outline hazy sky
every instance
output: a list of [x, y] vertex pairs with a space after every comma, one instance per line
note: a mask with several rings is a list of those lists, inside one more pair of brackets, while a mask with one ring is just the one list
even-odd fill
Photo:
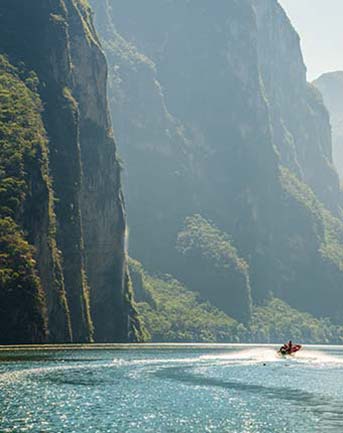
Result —
[[304, 58], [308, 69], [308, 79], [312, 80], [325, 72], [336, 70], [343, 70], [343, 0], [279, 0], [279, 3], [283, 6], [300, 36], [302, 41], [302, 46]]

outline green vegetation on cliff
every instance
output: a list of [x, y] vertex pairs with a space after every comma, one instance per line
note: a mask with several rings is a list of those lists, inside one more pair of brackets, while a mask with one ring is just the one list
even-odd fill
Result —
[[143, 323], [152, 341], [157, 342], [165, 341], [170, 342], [239, 342], [246, 332], [244, 326], [207, 302], [201, 299], [199, 295], [189, 290], [179, 282], [170, 276], [153, 277], [144, 271], [140, 263], [130, 260], [130, 269], [136, 290], [137, 306], [138, 311], [142, 318]]
[[[47, 155], [47, 144], [43, 125], [40, 114], [41, 110], [40, 100], [35, 91], [37, 80], [34, 74], [20, 74], [18, 70], [9, 64], [5, 56], [0, 56], [0, 316], [1, 342], [13, 343], [35, 341], [45, 341], [47, 330], [47, 316], [44, 293], [37, 271], [34, 248], [25, 239], [27, 235], [19, 228], [18, 223], [25, 227], [27, 197], [32, 196], [33, 180], [36, 171], [40, 171], [42, 183], [48, 192], [50, 188], [50, 181], [48, 176]], [[29, 216], [35, 219], [35, 214]]]
[[95, 30], [93, 25], [92, 18], [92, 11], [88, 2], [88, 0], [72, 0], [73, 4], [74, 2], [75, 7], [79, 13], [82, 21], [82, 26], [86, 37], [89, 43], [94, 43], [98, 46], [98, 42]]
[[281, 167], [280, 172], [280, 178], [285, 191], [310, 212], [310, 219], [314, 225], [314, 229], [321, 243], [320, 251], [324, 258], [336, 265], [338, 269], [343, 270], [343, 224], [341, 220], [334, 216], [324, 206], [310, 188], [298, 178], [298, 177], [285, 167]]
[[184, 255], [188, 255], [197, 252], [209, 261], [213, 263], [214, 267], [220, 269], [224, 268], [237, 270], [247, 275], [248, 273], [248, 265], [245, 260], [239, 257], [237, 250], [233, 245], [231, 240], [228, 235], [222, 232], [206, 220], [200, 215], [194, 215], [185, 219], [184, 230], [179, 233], [177, 246], [179, 251]]
[[49, 183], [47, 175], [47, 146], [44, 128], [40, 115], [41, 105], [38, 95], [27, 85], [34, 86], [37, 79], [31, 74], [26, 78], [24, 77], [25, 82], [20, 78], [18, 70], [9, 64], [5, 57], [0, 56], [0, 146], [0, 177], [1, 184], [0, 191], [0, 210], [1, 216], [8, 216], [15, 218], [21, 210], [26, 197], [30, 192], [30, 179], [29, 168], [36, 163], [37, 159], [41, 161], [41, 166], [45, 180]]
[[343, 326], [336, 326], [328, 319], [323, 318], [318, 319], [308, 313], [299, 311], [278, 298], [271, 297], [262, 305], [252, 307], [252, 318], [248, 324], [244, 325], [233, 319], [219, 309], [214, 307], [208, 302], [202, 300], [198, 294], [191, 291], [171, 276], [166, 275], [157, 277], [152, 276], [147, 273], [139, 262], [130, 259], [130, 270], [135, 285], [137, 302], [136, 308], [146, 330], [145, 339], [155, 342], [207, 342], [228, 343], [232, 342], [277, 343], [290, 339], [309, 344], [339, 343], [343, 342]]
[[271, 298], [262, 306], [254, 307], [250, 329], [250, 333], [249, 341], [260, 343], [274, 343], [286, 341], [290, 339], [305, 343], [319, 344], [332, 343], [342, 343], [343, 339], [343, 326], [339, 327], [332, 324], [329, 319], [318, 319], [307, 313], [298, 311], [279, 299], [275, 298]]
[[185, 280], [191, 287], [200, 292], [203, 297], [235, 319], [245, 322], [249, 320], [251, 312], [251, 290], [249, 278], [249, 267], [246, 261], [240, 257], [230, 237], [200, 215], [193, 215], [185, 219], [183, 230], [177, 236], [177, 249], [183, 257], [182, 265], [184, 268]]
[[[121, 187], [120, 173], [107, 105], [107, 65], [99, 44], [92, 20], [93, 15], [87, 0], [38, 0], [34, 2], [16, 2], [5, 0], [0, 3], [1, 72], [0, 179], [0, 218], [11, 218], [13, 229], [28, 245], [34, 260], [32, 264], [37, 283], [45, 295], [48, 342], [90, 342], [93, 337], [99, 341], [128, 341], [128, 333], [135, 340], [139, 334], [139, 321], [134, 310], [129, 293], [125, 245], [126, 218]], [[6, 338], [16, 343], [16, 323], [22, 319], [17, 313]], [[37, 333], [33, 333], [22, 342], [38, 342]], [[11, 312], [16, 306], [4, 303], [1, 307]], [[32, 284], [32, 293], [38, 292], [39, 287]], [[27, 303], [28, 316], [36, 317], [29, 312], [31, 306]], [[18, 297], [17, 302], [23, 309], [22, 300]], [[3, 301], [13, 302], [8, 295]], [[0, 331], [0, 342], [5, 338]], [[6, 260], [6, 268], [12, 264]], [[17, 238], [16, 245], [21, 245]]]
[[34, 250], [24, 238], [24, 234], [10, 217], [0, 218], [0, 314], [1, 344], [9, 344], [35, 342], [45, 342], [47, 335], [47, 317], [44, 292], [36, 269], [36, 262], [34, 258]]

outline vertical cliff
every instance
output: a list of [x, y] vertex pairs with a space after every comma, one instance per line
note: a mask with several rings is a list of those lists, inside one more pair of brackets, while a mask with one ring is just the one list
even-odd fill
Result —
[[[223, 143], [224, 139], [214, 127], [208, 129], [209, 137], [204, 137], [204, 131], [195, 123], [203, 124], [202, 115], [186, 105], [191, 103], [190, 92], [197, 93], [199, 88], [192, 89], [188, 82], [175, 84], [172, 89], [162, 85], [160, 70], [155, 58], [137, 48], [120, 35], [116, 29], [118, 10], [118, 3], [93, 1], [95, 20], [101, 36], [109, 63], [109, 84], [110, 104], [116, 132], [125, 164], [126, 192], [130, 230], [130, 252], [152, 271], [157, 270], [173, 274], [191, 284], [194, 269], [187, 266], [188, 259], [175, 248], [178, 232], [182, 229], [185, 218], [199, 212], [205, 217], [211, 216], [211, 212], [220, 213], [225, 221], [228, 213], [223, 209], [224, 203], [229, 203], [232, 190], [228, 188], [225, 198], [215, 193], [217, 181], [224, 189], [232, 180], [222, 175], [223, 164], [216, 173], [215, 163], [228, 151], [223, 144], [217, 153], [209, 143], [214, 136]], [[177, 80], [181, 77], [194, 78], [190, 73], [191, 59], [188, 52], [181, 59], [189, 59], [181, 67], [178, 58], [169, 59], [167, 72]], [[226, 273], [223, 285], [218, 289], [224, 298], [239, 277], [233, 269], [232, 274]], [[178, 112], [171, 111], [170, 98], [183, 98], [179, 104], [189, 116], [201, 116], [192, 123]], [[164, 12], [165, 4], [154, 4], [157, 16], [163, 10], [163, 20], [167, 21], [166, 33], [169, 25], [176, 26], [176, 21], [168, 22], [169, 4]], [[150, 16], [148, 11], [141, 11], [139, 5], [131, 11], [140, 16], [132, 26], [139, 27], [140, 20]], [[206, 183], [206, 171], [213, 169], [214, 183]], [[249, 298], [249, 285], [242, 283], [242, 298]], [[226, 111], [218, 122], [224, 130], [226, 119]], [[208, 110], [205, 105], [195, 102], [199, 112]], [[252, 239], [245, 238], [247, 242], [257, 243], [255, 233]], [[236, 311], [236, 316], [248, 318], [246, 314]], [[202, 85], [195, 79], [192, 87]], [[179, 29], [172, 27], [173, 37]], [[251, 218], [249, 209], [246, 213], [247, 220]], [[201, 40], [195, 48], [201, 50]], [[224, 96], [218, 103], [224, 106]], [[245, 188], [242, 181], [238, 188]], [[188, 25], [185, 19], [181, 26]], [[263, 177], [261, 165], [258, 169]], [[259, 129], [259, 133], [262, 137], [264, 132]], [[217, 206], [218, 199], [223, 206]], [[240, 133], [235, 126], [235, 134]], [[228, 307], [229, 312], [236, 309]], [[233, 125], [237, 119], [231, 119]], [[245, 311], [250, 309], [246, 304]], [[217, 272], [214, 265], [213, 273]]]
[[[98, 341], [126, 341], [129, 333], [139, 335], [139, 330], [132, 329], [130, 315], [135, 315], [131, 300], [125, 250], [125, 217], [120, 180], [120, 172], [107, 108], [106, 89], [106, 63], [92, 24], [90, 10], [86, 1], [70, 0], [54, 0], [25, 3], [16, 0], [3, 2], [0, 6], [0, 24], [1, 50], [11, 62], [29, 73], [33, 71], [37, 79], [37, 93], [42, 102], [43, 109], [39, 113], [47, 138], [46, 163], [45, 167], [49, 193], [38, 202], [36, 198], [25, 196], [28, 219], [23, 224], [27, 241], [34, 246], [37, 263], [36, 272], [46, 299], [48, 314], [47, 327], [51, 341], [90, 341], [94, 338]], [[39, 203], [39, 209], [47, 209], [44, 215], [49, 211], [50, 221], [42, 216], [43, 224], [35, 217], [34, 209]], [[48, 247], [38, 244], [48, 236], [54, 262], [46, 253]], [[50, 273], [58, 274], [57, 282], [51, 283]], [[64, 313], [55, 314], [59, 304]], [[33, 182], [33, 189], [38, 188], [38, 182]], [[69, 335], [63, 330], [68, 328], [71, 324]], [[26, 172], [31, 173], [30, 167], [25, 167]]]
[[333, 147], [333, 160], [341, 179], [343, 176], [343, 72], [338, 71], [324, 74], [314, 81], [313, 85], [319, 89], [324, 99], [325, 104], [329, 111], [332, 129]]
[[82, 171], [81, 202], [82, 225], [88, 283], [91, 288], [91, 307], [95, 330], [95, 340], [100, 341], [126, 341], [129, 327], [129, 313], [127, 265], [125, 252], [126, 244], [126, 225], [120, 179], [120, 169], [116, 154], [116, 149], [112, 133], [107, 104], [107, 66], [90, 18], [90, 9], [81, 3], [79, 7], [68, 6], [70, 33], [70, 49], [73, 66], [73, 95], [78, 102], [81, 158]]
[[[167, 109], [163, 91], [158, 81], [154, 62], [128, 42], [117, 32], [111, 12], [110, 1], [103, 2], [92, 1], [96, 23], [106, 54], [109, 67], [109, 99], [115, 132], [120, 148], [120, 154], [124, 161], [123, 174], [130, 230], [130, 249], [139, 257], [144, 258], [144, 263], [153, 269], [157, 261], [166, 270], [170, 271], [170, 260], [165, 256], [167, 244], [171, 250], [175, 242], [175, 235], [191, 208], [188, 197], [191, 193], [189, 182], [190, 159], [187, 139], [183, 125]], [[188, 194], [184, 194], [186, 188]]]
[[313, 86], [306, 81], [306, 70], [301, 51], [299, 37], [290, 22], [286, 14], [275, 0], [257, 0], [253, 2], [256, 18], [258, 33], [258, 59], [265, 96], [268, 101], [273, 137], [274, 142], [280, 155], [280, 162], [295, 173], [314, 190], [320, 200], [333, 212], [340, 215], [341, 211], [340, 207], [341, 201], [338, 177], [333, 165], [331, 135], [328, 113], [319, 94]]
[[[196, 214], [227, 235], [240, 258], [247, 264], [248, 283], [240, 285], [236, 267], [232, 266], [220, 284], [222, 293], [227, 294], [226, 311], [235, 305], [238, 299], [245, 299], [244, 306], [233, 308], [237, 318], [249, 309], [249, 285], [255, 303], [263, 302], [270, 293], [276, 294], [295, 306], [319, 315], [330, 315], [340, 321], [342, 307], [341, 200], [338, 178], [332, 163], [329, 117], [319, 93], [306, 82], [306, 72], [297, 35], [284, 12], [276, 0], [217, 1], [215, 5], [210, 0], [129, 2], [121, 0], [93, 1], [96, 20], [110, 65], [110, 102], [118, 138], [127, 168], [127, 194], [132, 243], [130, 252], [152, 271], [170, 272], [195, 290], [199, 290], [205, 261], [209, 275], [216, 275], [216, 268], [196, 242], [203, 246], [203, 237], [188, 236], [189, 244], [185, 249], [175, 248], [177, 239], [184, 236], [183, 220]], [[206, 298], [213, 300], [211, 290], [208, 286]]]

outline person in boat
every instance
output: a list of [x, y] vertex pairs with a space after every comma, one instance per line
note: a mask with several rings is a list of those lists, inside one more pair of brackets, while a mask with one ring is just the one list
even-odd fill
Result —
[[284, 344], [280, 349], [280, 353], [284, 354], [288, 354], [292, 353], [292, 351], [293, 345], [291, 339], [289, 342]]
[[279, 353], [283, 355], [292, 355], [302, 349], [302, 345], [298, 344], [293, 344], [291, 340], [289, 342], [285, 344], [279, 349]]

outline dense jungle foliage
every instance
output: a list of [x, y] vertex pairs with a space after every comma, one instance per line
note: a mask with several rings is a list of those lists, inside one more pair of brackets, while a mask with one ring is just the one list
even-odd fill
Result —
[[146, 329], [150, 335], [150, 340], [158, 342], [164, 341], [173, 342], [238, 342], [245, 332], [244, 327], [221, 311], [202, 299], [198, 294], [191, 291], [171, 276], [152, 277], [144, 271], [140, 263], [131, 260], [130, 269], [135, 282], [137, 303], [137, 308]]
[[283, 301], [277, 298], [271, 298], [262, 306], [257, 306], [253, 308], [252, 320], [249, 329], [249, 341], [260, 343], [274, 343], [291, 339], [305, 343], [320, 344], [339, 343], [343, 343], [343, 327], [334, 325], [329, 319], [318, 319], [307, 313], [299, 311], [291, 307]]
[[251, 316], [252, 303], [248, 264], [239, 254], [228, 234], [222, 231], [212, 222], [207, 220], [200, 215], [196, 214], [186, 218], [182, 229], [178, 234], [176, 247], [183, 259], [182, 264], [186, 284], [194, 290], [199, 291], [203, 298], [208, 300], [216, 307], [222, 309], [225, 313], [239, 321], [247, 323]]
[[44, 340], [46, 329], [46, 316], [44, 294], [37, 273], [34, 248], [27, 242], [25, 233], [19, 228], [18, 223], [25, 227], [25, 199], [32, 194], [32, 178], [38, 169], [47, 190], [50, 184], [47, 165], [47, 147], [45, 133], [41, 118], [41, 104], [35, 89], [37, 80], [34, 74], [22, 72], [10, 65], [8, 61], [4, 56], [0, 56], [0, 310], [0, 326], [2, 330], [2, 342], [16, 322], [16, 336], [12, 335], [12, 341], [26, 341], [34, 334], [37, 341]]
[[263, 305], [253, 307], [251, 321], [247, 324], [240, 323], [206, 301], [202, 300], [198, 294], [191, 291], [181, 283], [169, 275], [157, 276], [151, 276], [145, 271], [140, 263], [130, 259], [130, 269], [136, 286], [137, 308], [147, 332], [147, 339], [156, 342], [216, 342], [227, 343], [234, 342], [279, 343], [291, 338], [297, 341], [307, 343], [341, 343], [343, 339], [343, 327], [334, 325], [329, 319], [318, 319], [307, 313], [296, 310], [280, 299], [271, 296]]

